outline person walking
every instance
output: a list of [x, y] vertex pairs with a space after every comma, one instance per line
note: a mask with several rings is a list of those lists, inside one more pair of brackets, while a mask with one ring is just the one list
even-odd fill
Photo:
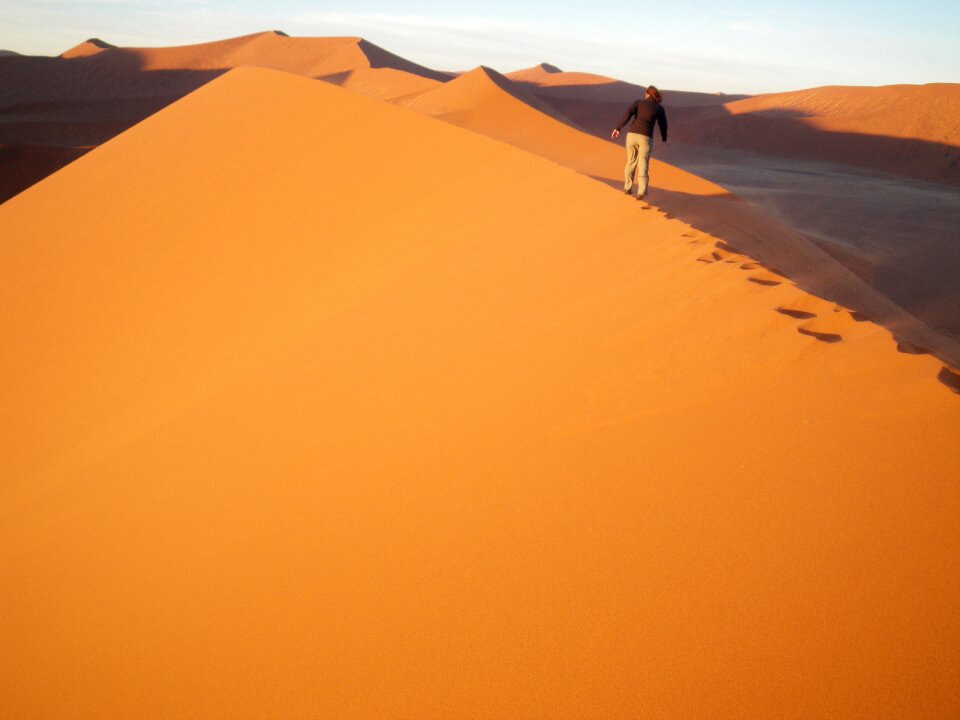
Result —
[[654, 125], [658, 123], [663, 142], [667, 143], [667, 116], [661, 104], [662, 98], [660, 91], [654, 86], [649, 86], [646, 90], [645, 97], [631, 104], [616, 127], [611, 134], [612, 139], [618, 138], [623, 127], [634, 117], [626, 137], [627, 160], [625, 176], [624, 192], [630, 195], [634, 182], [634, 174], [637, 173], [637, 200], [643, 200], [648, 190], [649, 161], [652, 147]]

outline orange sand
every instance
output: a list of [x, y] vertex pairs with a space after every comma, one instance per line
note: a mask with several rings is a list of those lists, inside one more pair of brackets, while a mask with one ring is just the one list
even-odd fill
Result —
[[[938, 362], [897, 352], [888, 332], [813, 301], [781, 277], [756, 268], [699, 232], [536, 155], [358, 94], [276, 71], [248, 68], [230, 72], [0, 206], [0, 372], [5, 380], [0, 402], [0, 509], [0, 718], [506, 717], [943, 718], [960, 711], [959, 398], [935, 380]], [[390, 153], [372, 141], [391, 127]], [[839, 344], [815, 336], [848, 333]]]

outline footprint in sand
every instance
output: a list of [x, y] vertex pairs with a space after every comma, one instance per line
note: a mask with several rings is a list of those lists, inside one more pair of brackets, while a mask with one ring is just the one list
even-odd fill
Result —
[[930, 354], [930, 349], [905, 341], [897, 340], [897, 350], [902, 353], [916, 355], [923, 355]]
[[954, 371], [947, 366], [943, 366], [938, 375], [938, 380], [943, 384], [954, 392], [960, 394], [960, 373]]
[[827, 315], [836, 311], [836, 306], [832, 303], [815, 296], [804, 293], [784, 303], [776, 308], [776, 312], [798, 319], [809, 319], [823, 315]]
[[722, 247], [718, 244], [713, 250], [697, 258], [700, 262], [711, 263], [720, 261], [730, 263], [737, 263], [745, 259], [741, 256], [730, 252]]
[[802, 334], [810, 336], [822, 342], [835, 343], [843, 341], [854, 323], [853, 318], [846, 312], [841, 313], [836, 312], [828, 315], [811, 319], [799, 326], [797, 331]]
[[693, 245], [702, 245], [707, 244], [710, 240], [709, 236], [706, 236], [702, 234], [693, 232], [683, 233], [680, 237], [687, 239], [688, 244]]
[[748, 277], [748, 280], [755, 283], [766, 286], [776, 286], [787, 282], [786, 278], [773, 272], [768, 270]]

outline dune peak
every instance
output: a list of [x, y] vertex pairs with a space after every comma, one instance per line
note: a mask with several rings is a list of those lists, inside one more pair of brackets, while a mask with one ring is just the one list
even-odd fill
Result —
[[109, 49], [115, 49], [117, 46], [108, 43], [99, 38], [93, 37], [73, 47], [61, 54], [63, 58], [83, 57], [96, 54]]

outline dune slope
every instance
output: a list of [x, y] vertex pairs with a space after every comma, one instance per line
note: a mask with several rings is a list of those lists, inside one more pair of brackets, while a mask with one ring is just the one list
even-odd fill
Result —
[[[937, 362], [896, 352], [890, 335], [743, 263], [702, 235], [575, 173], [503, 143], [331, 86], [266, 69], [234, 69], [0, 206], [0, 348], [0, 466], [5, 468], [0, 494], [0, 716], [22, 718], [505, 717], [938, 718], [960, 711], [960, 654], [958, 397], [934, 380]], [[394, 138], [389, 161], [369, 138], [387, 122]]]

